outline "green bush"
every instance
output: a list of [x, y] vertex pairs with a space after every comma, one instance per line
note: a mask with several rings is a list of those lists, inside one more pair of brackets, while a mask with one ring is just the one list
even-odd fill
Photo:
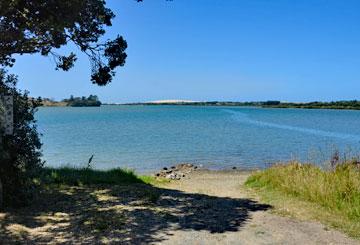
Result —
[[40, 158], [42, 153], [40, 151], [41, 145], [35, 123], [34, 114], [39, 103], [29, 100], [27, 92], [22, 92], [16, 89], [17, 80], [17, 76], [7, 74], [5, 70], [0, 69], [0, 94], [8, 94], [13, 95], [14, 101], [14, 131], [13, 135], [4, 135], [0, 132], [1, 141], [0, 150], [0, 177], [3, 187], [4, 203], [12, 205], [21, 205], [29, 201], [34, 192], [35, 184], [33, 180], [37, 177], [43, 164]]

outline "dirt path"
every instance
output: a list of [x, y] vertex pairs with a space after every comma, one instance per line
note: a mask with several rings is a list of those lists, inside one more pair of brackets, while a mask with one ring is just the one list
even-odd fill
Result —
[[[167, 240], [163, 240], [161, 244], [261, 244], [360, 244], [360, 242], [346, 237], [347, 236], [337, 231], [326, 229], [325, 226], [319, 223], [299, 221], [292, 219], [271, 214], [267, 208], [263, 209], [255, 209], [249, 211], [249, 215], [243, 222], [236, 231], [230, 230], [226, 230], [222, 232], [213, 232], [204, 230], [200, 231], [192, 230], [177, 230], [171, 233]], [[189, 178], [173, 183], [168, 187], [180, 190], [186, 193], [197, 193], [219, 197], [247, 200], [248, 196], [244, 190], [242, 192], [242, 186], [246, 179], [249, 173], [237, 171], [199, 171], [191, 174]], [[228, 210], [223, 210], [224, 215], [227, 215]], [[245, 210], [250, 208], [245, 205]]]
[[275, 215], [270, 213], [271, 206], [264, 204], [253, 199], [248, 196], [242, 186], [249, 173], [236, 171], [216, 172], [200, 170], [192, 173], [184, 179], [159, 186], [154, 186], [143, 184], [76, 186], [64, 186], [52, 187], [44, 191], [30, 206], [20, 209], [0, 212], [0, 244], [125, 244], [179, 244], [183, 245], [202, 244], [309, 244], [360, 244], [359, 242], [348, 238], [339, 232], [326, 229], [322, 224], [311, 222], [303, 222]]

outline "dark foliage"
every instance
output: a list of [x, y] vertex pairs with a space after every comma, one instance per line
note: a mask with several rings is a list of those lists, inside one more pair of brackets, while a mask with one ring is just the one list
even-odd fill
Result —
[[105, 6], [105, 0], [19, 0], [15, 1], [9, 0], [0, 0], [0, 65], [5, 66], [12, 66], [15, 62], [15, 55], [39, 53], [44, 56], [52, 56], [56, 63], [56, 68], [66, 71], [73, 67], [76, 60], [76, 56], [73, 52], [68, 55], [58, 54], [55, 50], [70, 43], [74, 44], [84, 53], [88, 56], [92, 67], [92, 71], [91, 80], [96, 84], [101, 85], [105, 85], [111, 82], [115, 68], [125, 65], [127, 43], [120, 35], [114, 40], [110, 40], [102, 43], [98, 40], [105, 34], [105, 27], [112, 25], [112, 20], [115, 16], [113, 12]]
[[272, 105], [272, 107], [287, 108], [295, 108], [316, 109], [343, 109], [360, 110], [360, 101], [355, 100], [352, 100], [348, 101], [341, 101], [323, 102], [319, 102], [299, 103], [281, 103], [277, 105]]
[[37, 105], [36, 101], [29, 102], [27, 93], [23, 93], [15, 88], [17, 81], [17, 77], [13, 75], [8, 75], [4, 70], [0, 69], [0, 94], [9, 94], [13, 95], [14, 101], [14, 134], [2, 136], [2, 142], [0, 146], [0, 177], [3, 185], [4, 197], [5, 203], [16, 205], [24, 204], [30, 197], [33, 193], [34, 184], [33, 180], [38, 174], [43, 164], [40, 158], [41, 154], [40, 149], [41, 145], [35, 123], [34, 115]]
[[263, 102], [263, 105], [266, 106], [275, 106], [280, 105], [281, 102], [279, 101], [267, 101]]
[[76, 107], [96, 107], [101, 106], [102, 103], [99, 101], [98, 96], [94, 95], [90, 95], [89, 97], [74, 97], [72, 96], [68, 99], [62, 101], [67, 103], [67, 106]]

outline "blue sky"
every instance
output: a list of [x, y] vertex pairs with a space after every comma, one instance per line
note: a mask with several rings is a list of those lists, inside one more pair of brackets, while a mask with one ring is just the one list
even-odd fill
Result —
[[98, 87], [90, 83], [90, 66], [87, 57], [80, 54], [75, 68], [68, 72], [55, 71], [55, 66], [51, 59], [35, 55], [19, 57], [12, 71], [19, 75], [21, 89], [28, 89], [31, 95], [60, 99], [68, 97], [72, 94], [76, 96], [97, 94], [103, 102], [131, 102], [167, 99], [250, 101], [269, 100], [298, 101], [360, 99], [360, 1], [318, 0], [308, 1], [278, 0], [274, 1], [264, 0], [174, 0], [170, 2], [163, 0], [145, 0], [142, 4], [131, 0], [108, 0], [108, 5], [117, 15], [112, 27], [108, 29], [107, 38], [112, 38], [119, 34], [124, 36], [128, 43], [128, 58], [125, 67], [117, 69], [117, 75], [111, 84], [105, 87]]

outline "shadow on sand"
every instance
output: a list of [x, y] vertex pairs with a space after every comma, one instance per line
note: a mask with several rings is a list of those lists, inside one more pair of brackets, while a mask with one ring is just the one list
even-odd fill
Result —
[[114, 244], [146, 244], [164, 241], [176, 230], [186, 230], [207, 231], [213, 233], [238, 232], [250, 217], [250, 212], [270, 209], [268, 205], [261, 204], [249, 199], [238, 199], [210, 196], [202, 194], [191, 194], [169, 189], [155, 187], [144, 184], [130, 184], [128, 185], [111, 185], [76, 187], [55, 187], [43, 192], [40, 198], [28, 207], [17, 210], [8, 210], [4, 213], [0, 213], [0, 244], [28, 244], [51, 243], [72, 244], [76, 243], [89, 244], [109, 243]]

